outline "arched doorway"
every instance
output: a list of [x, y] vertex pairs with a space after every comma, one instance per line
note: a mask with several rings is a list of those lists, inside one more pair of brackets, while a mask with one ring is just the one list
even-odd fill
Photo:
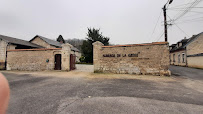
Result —
[[61, 70], [61, 54], [56, 54], [55, 57], [55, 68], [53, 69], [57, 70]]

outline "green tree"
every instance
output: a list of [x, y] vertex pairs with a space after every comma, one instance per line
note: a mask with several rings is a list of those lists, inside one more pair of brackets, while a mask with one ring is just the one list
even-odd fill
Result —
[[83, 41], [83, 45], [81, 46], [83, 57], [84, 55], [84, 61], [87, 63], [93, 63], [93, 47], [92, 43], [97, 42], [95, 41], [99, 41], [101, 42], [105, 45], [109, 45], [109, 39], [108, 37], [104, 37], [102, 34], [101, 32], [100, 34], [100, 29], [90, 28], [88, 28], [88, 31], [86, 40]]

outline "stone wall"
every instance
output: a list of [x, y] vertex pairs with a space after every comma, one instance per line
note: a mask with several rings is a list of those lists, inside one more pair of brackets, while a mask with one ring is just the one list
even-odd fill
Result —
[[[20, 70], [31, 71], [48, 70], [54, 70], [54, 54], [54, 50], [33, 50], [29, 51], [8, 51], [7, 60], [7, 70]], [[46, 61], [49, 60], [49, 62]]]
[[40, 38], [38, 37], [36, 38], [30, 42], [33, 43], [46, 48], [57, 48], [55, 46], [51, 46], [51, 45], [47, 43], [43, 40]]
[[9, 44], [7, 48], [8, 49], [12, 49], [12, 50], [16, 48], [18, 46], [11, 44]]
[[6, 53], [7, 43], [5, 41], [1, 40], [0, 41], [0, 70], [6, 69], [5, 68]]
[[79, 60], [81, 56], [81, 53], [79, 52], [75, 52], [76, 58], [76, 62], [80, 62], [80, 60]]
[[55, 55], [57, 54], [61, 54], [61, 70], [69, 71], [70, 69], [70, 48], [69, 44], [65, 44], [62, 46], [62, 50], [61, 48], [55, 49], [24, 49], [8, 50], [7, 55], [7, 70], [18, 70], [33, 71], [50, 70], [54, 70], [55, 66]]
[[102, 43], [97, 41], [97, 42], [93, 43], [94, 49], [93, 51], [94, 55], [94, 71], [97, 72], [115, 73], [119, 73], [126, 74], [124, 73], [133, 74], [141, 74], [148, 75], [146, 74], [159, 75], [170, 75], [170, 71], [168, 70], [169, 66], [169, 48], [168, 43], [164, 42], [160, 42], [148, 44], [142, 44], [128, 45], [108, 46], [103, 46], [103, 44]]

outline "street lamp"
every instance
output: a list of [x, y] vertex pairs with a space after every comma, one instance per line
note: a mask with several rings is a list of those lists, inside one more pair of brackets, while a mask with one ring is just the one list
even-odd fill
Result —
[[167, 3], [171, 4], [173, 1], [174, 0], [168, 0], [168, 2], [164, 5], [163, 9], [164, 15], [164, 21], [165, 35], [165, 42], [169, 41], [168, 40], [167, 29], [167, 21], [166, 8]]

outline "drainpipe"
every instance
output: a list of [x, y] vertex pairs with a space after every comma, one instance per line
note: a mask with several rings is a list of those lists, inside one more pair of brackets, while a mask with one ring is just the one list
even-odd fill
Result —
[[186, 60], [186, 67], [188, 67], [187, 56], [187, 46], [185, 49], [185, 54], [186, 58], [185, 56]]
[[7, 51], [9, 43], [8, 42], [6, 48], [6, 52], [5, 65], [5, 70], [7, 70]]

